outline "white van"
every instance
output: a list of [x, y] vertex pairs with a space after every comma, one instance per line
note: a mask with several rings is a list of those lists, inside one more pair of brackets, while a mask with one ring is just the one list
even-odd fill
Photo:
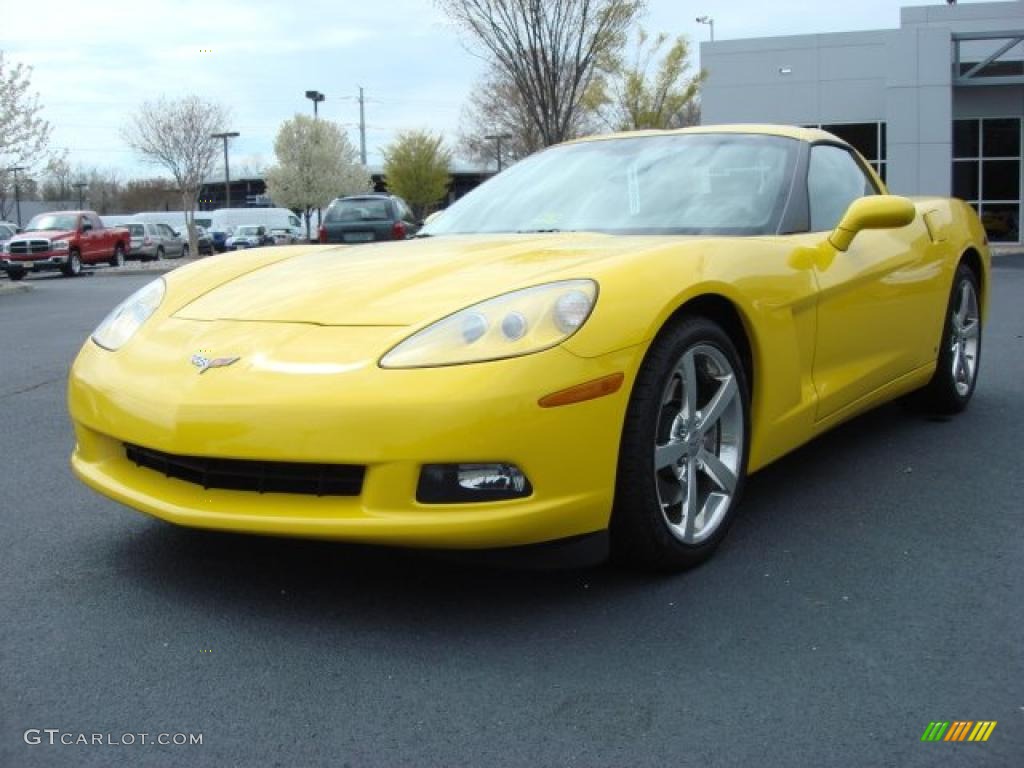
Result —
[[[185, 225], [185, 214], [181, 211], [156, 211], [154, 212], [143, 212], [135, 214], [132, 218], [137, 221], [166, 224], [176, 231], [183, 229]], [[194, 221], [195, 225], [210, 229], [211, 211], [194, 211]]]
[[291, 210], [283, 208], [223, 208], [210, 212], [203, 212], [203, 217], [209, 217], [211, 222], [207, 229], [213, 233], [219, 232], [232, 233], [236, 227], [251, 225], [265, 227], [267, 232], [274, 230], [286, 230], [297, 239], [304, 239], [305, 231], [300, 220]]

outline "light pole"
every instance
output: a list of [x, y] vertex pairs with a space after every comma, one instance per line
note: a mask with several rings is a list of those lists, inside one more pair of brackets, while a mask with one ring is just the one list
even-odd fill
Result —
[[225, 171], [225, 191], [226, 201], [225, 208], [231, 208], [230, 195], [230, 180], [229, 169], [228, 146], [228, 139], [240, 136], [239, 132], [223, 132], [211, 134], [212, 138], [223, 140]]
[[22, 225], [20, 207], [20, 194], [18, 178], [18, 172], [26, 170], [26, 166], [13, 166], [5, 169], [5, 172], [12, 172], [14, 175], [14, 187], [16, 206], [17, 225], [20, 230]]
[[77, 182], [71, 185], [78, 189], [78, 194], [79, 210], [82, 210], [84, 205], [83, 198], [83, 189], [89, 185], [85, 182]]
[[714, 19], [707, 15], [703, 15], [696, 18], [696, 22], [700, 24], [705, 24], [709, 26], [710, 30], [710, 41], [714, 42], [715, 38], [714, 33]]
[[503, 167], [502, 154], [502, 141], [510, 139], [514, 137], [508, 133], [503, 133], [501, 134], [490, 134], [483, 137], [487, 140], [492, 140], [496, 142], [497, 164], [497, 172], [500, 173]]
[[[319, 103], [325, 100], [325, 95], [317, 90], [307, 90], [304, 96], [313, 102], [314, 110], [314, 120], [318, 120], [318, 103]], [[318, 233], [322, 222], [321, 208], [317, 207], [317, 219]], [[307, 215], [307, 237], [309, 233], [309, 218]]]
[[318, 103], [325, 101], [325, 95], [319, 91], [313, 90], [308, 90], [304, 93], [306, 98], [312, 100], [314, 108], [314, 118], [318, 119]]

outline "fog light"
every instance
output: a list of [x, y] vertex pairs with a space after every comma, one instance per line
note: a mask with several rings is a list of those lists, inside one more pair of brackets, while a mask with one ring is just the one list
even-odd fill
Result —
[[504, 463], [473, 463], [469, 464], [430, 464], [422, 467], [417, 489], [417, 501], [421, 503], [475, 503], [529, 497], [532, 493], [532, 487], [524, 473], [516, 465]]

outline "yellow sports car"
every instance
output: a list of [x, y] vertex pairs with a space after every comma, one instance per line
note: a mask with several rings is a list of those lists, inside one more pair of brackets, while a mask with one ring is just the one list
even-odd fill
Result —
[[84, 345], [70, 373], [69, 398], [77, 439], [71, 466], [86, 484], [117, 501], [173, 523], [204, 528], [447, 549], [498, 549], [548, 543], [573, 558], [613, 553], [642, 566], [667, 570], [691, 566], [708, 557], [727, 533], [747, 475], [857, 413], [915, 390], [933, 410], [962, 411], [975, 389], [989, 284], [991, 254], [974, 210], [956, 199], [891, 197], [869, 165], [846, 144], [824, 131], [772, 126], [726, 126], [603, 136], [546, 149], [506, 170], [440, 214], [412, 240], [368, 245], [271, 248], [213, 257], [154, 280], [115, 308]]

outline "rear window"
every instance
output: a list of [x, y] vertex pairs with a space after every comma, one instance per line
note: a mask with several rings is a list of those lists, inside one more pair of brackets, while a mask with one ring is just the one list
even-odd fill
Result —
[[389, 201], [385, 199], [366, 198], [364, 199], [350, 199], [338, 201], [332, 204], [325, 215], [325, 222], [350, 222], [380, 220], [389, 220], [391, 216]]
[[128, 224], [124, 225], [130, 232], [131, 236], [135, 236], [140, 237], [144, 236], [144, 228], [142, 224]]

